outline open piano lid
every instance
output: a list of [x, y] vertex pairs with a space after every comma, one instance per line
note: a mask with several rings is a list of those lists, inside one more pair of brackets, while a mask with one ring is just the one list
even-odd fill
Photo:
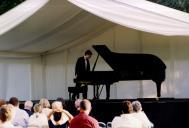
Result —
[[118, 53], [112, 52], [104, 45], [93, 45], [93, 47], [100, 55], [110, 66], [114, 71], [118, 71], [134, 69], [135, 70], [151, 69], [155, 70], [164, 69], [166, 68], [166, 65], [162, 62], [160, 58], [151, 54], [140, 54], [136, 53], [132, 54], [128, 53]]

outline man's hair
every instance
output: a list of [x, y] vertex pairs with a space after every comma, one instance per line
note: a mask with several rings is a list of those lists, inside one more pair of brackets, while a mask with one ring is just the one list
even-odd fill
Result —
[[85, 55], [92, 55], [92, 52], [90, 50], [86, 50], [85, 53]]
[[19, 105], [19, 101], [17, 97], [11, 97], [9, 101], [9, 103], [13, 105], [14, 106], [18, 106]]
[[83, 99], [80, 103], [80, 109], [81, 109], [85, 111], [90, 109], [91, 108], [91, 104], [89, 100], [84, 99], [84, 101]]
[[132, 105], [130, 101], [123, 101], [122, 104], [122, 112], [126, 114], [129, 113], [130, 113], [134, 110], [133, 109]]

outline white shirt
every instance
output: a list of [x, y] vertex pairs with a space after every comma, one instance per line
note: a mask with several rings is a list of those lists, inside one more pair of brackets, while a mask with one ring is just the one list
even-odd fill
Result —
[[47, 117], [52, 111], [52, 109], [48, 108], [43, 108], [42, 110], [42, 114], [43, 112]]
[[28, 123], [29, 128], [35, 128], [33, 127], [38, 128], [48, 128], [48, 120], [46, 115], [42, 113], [35, 113], [31, 115], [29, 119], [29, 125]]
[[0, 128], [15, 128], [11, 122], [9, 121], [7, 121], [5, 122], [1, 124], [0, 123]]
[[24, 128], [26, 128], [28, 124], [29, 116], [26, 111], [21, 109], [17, 107], [14, 107], [15, 116], [14, 114], [13, 118], [12, 122], [13, 120], [13, 125], [16, 126], [20, 126]]
[[140, 112], [133, 113], [133, 116], [142, 122], [143, 127], [141, 128], [149, 128], [153, 127], [153, 123], [151, 123], [146, 115], [143, 111], [138, 111]]
[[112, 124], [112, 128], [142, 128], [142, 124], [141, 121], [140, 121], [133, 116], [133, 114], [123, 114], [120, 116], [118, 116], [113, 119]]

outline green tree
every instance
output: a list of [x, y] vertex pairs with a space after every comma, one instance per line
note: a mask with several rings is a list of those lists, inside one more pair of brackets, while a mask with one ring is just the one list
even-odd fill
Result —
[[189, 0], [149, 0], [149, 1], [157, 3], [168, 7], [176, 9], [181, 11], [188, 12], [189, 12]]
[[13, 8], [24, 1], [26, 0], [0, 0], [0, 15], [4, 13]]

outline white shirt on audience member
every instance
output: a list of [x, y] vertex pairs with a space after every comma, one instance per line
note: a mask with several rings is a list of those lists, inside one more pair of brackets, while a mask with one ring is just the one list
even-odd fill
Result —
[[26, 111], [21, 109], [17, 107], [14, 107], [15, 116], [14, 114], [13, 118], [12, 122], [13, 120], [13, 125], [16, 126], [20, 126], [24, 128], [27, 128], [28, 124], [29, 116]]
[[116, 116], [112, 121], [112, 128], [142, 128], [142, 122], [134, 117], [133, 114], [123, 114], [120, 116]]
[[42, 113], [35, 113], [31, 115], [29, 119], [29, 125], [28, 123], [29, 128], [36, 126], [34, 127], [38, 128], [48, 128], [48, 120], [46, 115]]
[[140, 112], [135, 112], [134, 111], [133, 116], [142, 122], [143, 127], [141, 128], [150, 128], [154, 126], [152, 122], [150, 122], [148, 118], [144, 112], [142, 111], [138, 111]]
[[14, 127], [12, 123], [9, 121], [7, 121], [5, 122], [1, 124], [0, 123], [0, 128], [17, 128], [15, 127]]
[[43, 108], [42, 111], [42, 113], [46, 115], [47, 117], [52, 111], [52, 109], [48, 108]]

